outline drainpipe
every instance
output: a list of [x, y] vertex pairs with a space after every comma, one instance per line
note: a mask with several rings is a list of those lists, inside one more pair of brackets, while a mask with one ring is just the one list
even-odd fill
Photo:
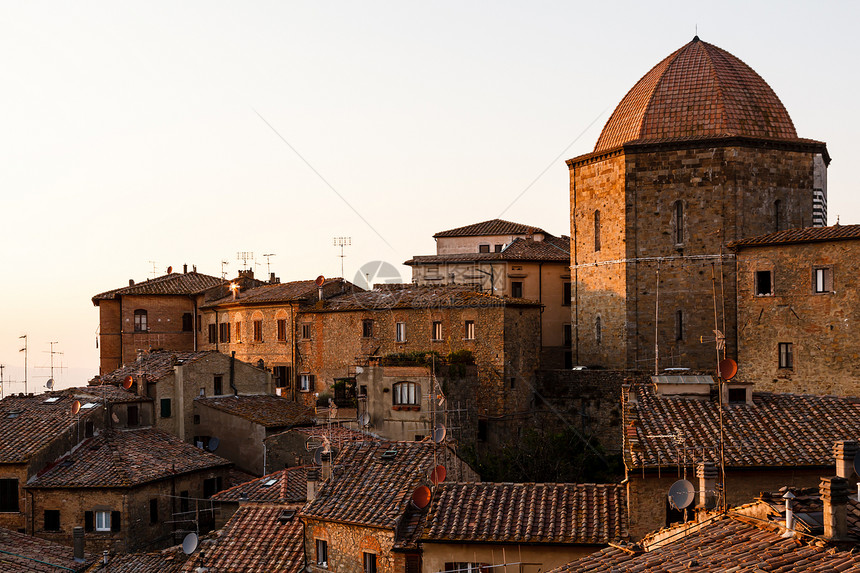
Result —
[[235, 354], [236, 354], [235, 350], [231, 352], [230, 362], [229, 379], [230, 386], [234, 392], [234, 396], [238, 396], [238, 391], [235, 385]]

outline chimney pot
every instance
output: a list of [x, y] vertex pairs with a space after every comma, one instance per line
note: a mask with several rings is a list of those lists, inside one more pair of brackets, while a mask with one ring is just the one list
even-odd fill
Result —
[[73, 550], [74, 560], [77, 562], [84, 562], [84, 528], [79, 526], [73, 528]]
[[319, 471], [315, 468], [307, 470], [307, 502], [313, 501], [316, 497], [319, 485]]
[[849, 497], [849, 487], [847, 479], [837, 476], [821, 478], [819, 488], [824, 507], [823, 511], [824, 537], [829, 540], [844, 540], [847, 536], [847, 505]]
[[854, 469], [853, 467], [854, 459], [858, 451], [858, 442], [850, 440], [835, 441], [833, 452], [836, 464], [836, 475], [843, 478], [848, 479], [852, 477]]
[[135, 284], [133, 279], [129, 279], [129, 286], [134, 286], [134, 284]]
[[187, 274], [188, 270], [188, 266], [186, 262], [184, 265], [183, 263], [183, 273], [186, 274]]
[[706, 461], [697, 463], [696, 470], [696, 475], [698, 479], [699, 501], [699, 507], [705, 509], [712, 509], [716, 507], [716, 499], [715, 492], [716, 488], [717, 468], [713, 462]]

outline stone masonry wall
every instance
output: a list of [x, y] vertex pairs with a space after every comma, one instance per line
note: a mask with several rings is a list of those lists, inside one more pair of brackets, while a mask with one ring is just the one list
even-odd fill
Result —
[[[392, 550], [394, 539], [393, 530], [380, 529], [306, 519], [305, 524], [305, 552], [308, 571], [322, 573], [332, 571], [340, 573], [364, 573], [363, 555], [365, 552], [377, 554], [377, 573], [392, 573], [396, 572]], [[316, 539], [327, 540], [328, 560], [325, 568], [319, 565], [316, 548]]]

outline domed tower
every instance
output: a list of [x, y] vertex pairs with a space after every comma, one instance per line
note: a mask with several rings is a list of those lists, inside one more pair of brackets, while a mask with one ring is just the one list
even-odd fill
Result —
[[737, 342], [735, 261], [724, 246], [731, 241], [788, 228], [826, 224], [826, 167], [830, 160], [824, 142], [798, 138], [791, 118], [775, 93], [755, 71], [728, 52], [695, 38], [652, 68], [625, 96], [606, 123], [593, 152], [567, 161], [570, 170], [573, 350], [575, 363], [613, 368], [649, 369], [675, 367], [713, 370], [716, 361], [714, 329], [725, 333], [727, 356], [736, 358]]

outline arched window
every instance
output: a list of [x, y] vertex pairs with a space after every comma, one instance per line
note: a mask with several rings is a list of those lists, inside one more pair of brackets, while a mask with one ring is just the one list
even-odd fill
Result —
[[595, 320], [595, 335], [596, 345], [600, 345], [602, 341], [602, 326], [601, 317], [597, 316]]
[[684, 206], [682, 201], [679, 200], [674, 203], [674, 213], [675, 225], [674, 236], [676, 245], [683, 244], [685, 236], [684, 231], [685, 222], [684, 219]]
[[393, 405], [420, 405], [421, 393], [419, 384], [415, 382], [404, 381], [393, 384]]
[[142, 309], [134, 310], [134, 332], [145, 332], [148, 330], [147, 317], [147, 311]]
[[601, 230], [600, 225], [600, 211], [595, 209], [594, 216], [594, 251], [596, 252], [600, 251], [601, 247], [600, 232]]
[[773, 204], [773, 211], [774, 231], [780, 231], [780, 221], [781, 201], [777, 199]]

